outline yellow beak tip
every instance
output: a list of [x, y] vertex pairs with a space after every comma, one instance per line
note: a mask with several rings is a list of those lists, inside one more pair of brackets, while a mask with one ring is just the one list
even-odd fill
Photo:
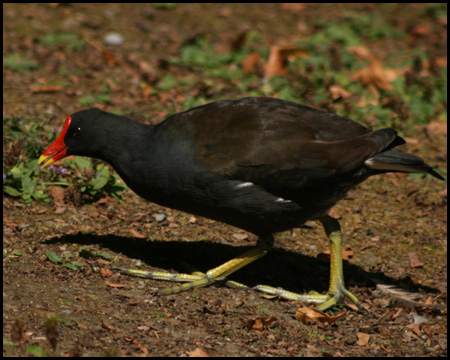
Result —
[[43, 169], [48, 167], [49, 166], [54, 163], [54, 161], [51, 157], [46, 163], [45, 160], [48, 159], [48, 156], [41, 155], [38, 160], [38, 164], [41, 164], [41, 168]]

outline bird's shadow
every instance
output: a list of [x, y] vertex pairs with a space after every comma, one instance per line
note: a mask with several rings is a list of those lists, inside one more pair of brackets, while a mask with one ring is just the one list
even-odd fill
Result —
[[[161, 271], [172, 271], [186, 273], [186, 268], [184, 264], [188, 264], [198, 270], [205, 272], [235, 257], [252, 248], [252, 246], [244, 246], [240, 247], [204, 241], [190, 242], [168, 241], [148, 241], [150, 240], [110, 235], [79, 234], [67, 235], [47, 240], [44, 243], [65, 243], [85, 245], [98, 245], [133, 259], [139, 259], [152, 268], [156, 268]], [[249, 286], [254, 286], [260, 284], [281, 288], [301, 294], [311, 290], [322, 292], [328, 291], [329, 277], [329, 262], [291, 251], [287, 251], [276, 247], [264, 257], [248, 265], [228, 277]], [[361, 286], [374, 288], [376, 283], [385, 283], [413, 291], [422, 291], [430, 293], [439, 293], [438, 289], [415, 283], [408, 277], [401, 279], [396, 279], [379, 272], [369, 272], [356, 265], [344, 262], [344, 272], [345, 282], [348, 287]]]

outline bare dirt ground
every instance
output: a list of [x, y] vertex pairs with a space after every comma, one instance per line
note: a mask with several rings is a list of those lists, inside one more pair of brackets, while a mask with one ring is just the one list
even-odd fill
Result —
[[[333, 314], [346, 313], [333, 324], [301, 323], [293, 314], [304, 304], [222, 287], [211, 287], [157, 298], [153, 292], [169, 283], [122, 276], [108, 268], [115, 266], [183, 271], [183, 261], [206, 271], [255, 245], [256, 237], [230, 226], [151, 204], [127, 190], [121, 201], [108, 197], [96, 203], [77, 206], [69, 202], [58, 216], [53, 205], [39, 203], [25, 204], [9, 197], [3, 198], [3, 248], [9, 252], [3, 258], [3, 337], [14, 344], [3, 345], [4, 356], [28, 356], [30, 345], [38, 345], [48, 356], [182, 356], [197, 355], [220, 356], [447, 356], [447, 203], [446, 184], [433, 179], [412, 179], [403, 174], [390, 174], [370, 179], [355, 190], [332, 211], [340, 220], [347, 246], [353, 254], [344, 266], [347, 287], [369, 308], [366, 314], [343, 304]], [[107, 78], [133, 73], [132, 67], [102, 69], [96, 49], [79, 59], [48, 54], [36, 49], [33, 32], [70, 27], [74, 21], [88, 39], [104, 28], [128, 30], [132, 39], [135, 25], [139, 30], [139, 42], [135, 37], [129, 50], [141, 60], [152, 61], [173, 56], [182, 41], [198, 33], [236, 34], [243, 25], [258, 28], [268, 43], [281, 41], [299, 15], [275, 5], [241, 6], [231, 9], [224, 4], [180, 6], [169, 11], [140, 6], [112, 5], [79, 5], [57, 6], [4, 4], [4, 51], [20, 52], [46, 61], [38, 75], [9, 73], [4, 95], [4, 115], [13, 114], [24, 118], [47, 115], [51, 104], [51, 124], [61, 126], [64, 117], [79, 109], [73, 96], [98, 86]], [[329, 247], [320, 224], [312, 222], [307, 226], [278, 235], [274, 252], [236, 273], [232, 278], [249, 285], [261, 283], [303, 293], [312, 289], [322, 292], [328, 290], [329, 262], [318, 257]], [[73, 81], [72, 88], [63, 92], [30, 94], [29, 84], [40, 77], [50, 79], [55, 63], [65, 62]], [[413, 149], [431, 164], [446, 167], [446, 137], [428, 137], [424, 131], [419, 131]], [[114, 106], [138, 113], [147, 107], [132, 84], [129, 89], [110, 83], [115, 89]], [[86, 263], [76, 271], [48, 261], [46, 253], [49, 249], [67, 259]], [[337, 10], [325, 5], [310, 5], [301, 18], [311, 19], [319, 15], [334, 18]], [[89, 64], [88, 81], [78, 81], [80, 62]], [[381, 284], [393, 285], [402, 291], [397, 297], [379, 289]], [[409, 19], [398, 20], [398, 26], [411, 25], [415, 10], [412, 6]], [[431, 35], [420, 45], [434, 47], [439, 40]], [[406, 16], [400, 8], [392, 8], [391, 19]], [[166, 214], [164, 221], [155, 221], [156, 214]], [[103, 252], [110, 254], [112, 259], [94, 255]], [[418, 295], [417, 300], [409, 300], [408, 294]], [[417, 316], [423, 317], [426, 322], [419, 325]], [[151, 121], [163, 120], [164, 113]], [[359, 10], [371, 12], [371, 6]]]

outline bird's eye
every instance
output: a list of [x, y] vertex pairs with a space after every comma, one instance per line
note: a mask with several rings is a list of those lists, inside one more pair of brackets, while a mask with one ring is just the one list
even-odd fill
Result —
[[81, 135], [83, 131], [82, 130], [81, 128], [77, 128], [74, 132], [74, 135], [77, 136]]

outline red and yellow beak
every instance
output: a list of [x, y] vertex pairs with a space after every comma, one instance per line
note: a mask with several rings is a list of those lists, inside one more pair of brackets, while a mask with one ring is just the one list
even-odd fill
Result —
[[42, 164], [42, 168], [46, 168], [55, 162], [67, 156], [66, 151], [67, 151], [67, 147], [64, 142], [65, 137], [72, 121], [71, 116], [68, 116], [65, 122], [62, 130], [60, 134], [56, 140], [47, 148], [39, 158], [38, 163]]

